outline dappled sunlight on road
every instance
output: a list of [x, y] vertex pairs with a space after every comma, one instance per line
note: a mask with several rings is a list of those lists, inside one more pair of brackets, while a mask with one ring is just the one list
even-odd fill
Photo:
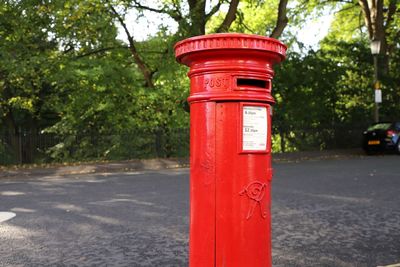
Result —
[[2, 196], [19, 196], [24, 195], [27, 193], [15, 191], [1, 191], [0, 194]]
[[10, 209], [11, 211], [19, 213], [19, 212], [24, 213], [32, 213], [37, 211], [33, 209], [24, 208], [20, 207], [15, 207]]
[[13, 221], [8, 221], [8, 222], [0, 224], [0, 240], [10, 240], [8, 241], [15, 240], [19, 240], [25, 242], [31, 238], [34, 237], [40, 236], [40, 233], [36, 231], [32, 231], [32, 229], [27, 228], [19, 226], [13, 224]]
[[352, 197], [336, 195], [328, 194], [319, 194], [305, 193], [299, 192], [299, 194], [302, 194], [307, 196], [325, 199], [329, 199], [339, 201], [354, 203], [370, 203], [374, 200], [371, 198]]
[[70, 212], [68, 211], [80, 212], [84, 212], [82, 211], [86, 210], [81, 207], [77, 206], [73, 204], [61, 203], [62, 204], [57, 204], [53, 205], [54, 208], [64, 210]]
[[102, 201], [91, 202], [88, 204], [99, 205], [104, 205], [113, 206], [109, 204], [111, 204], [123, 202], [133, 203], [138, 205], [149, 206], [154, 206], [154, 203], [142, 201], [134, 199], [122, 198], [118, 198], [119, 199], [100, 200]]
[[97, 223], [106, 224], [117, 225], [121, 225], [124, 223], [120, 220], [113, 218], [96, 215], [86, 214], [81, 214], [81, 216], [88, 218], [95, 221]]

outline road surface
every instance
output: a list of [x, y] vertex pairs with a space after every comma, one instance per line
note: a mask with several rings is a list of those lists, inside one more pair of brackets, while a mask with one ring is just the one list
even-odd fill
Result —
[[[188, 168], [148, 172], [112, 173], [38, 177], [0, 178], [0, 213], [5, 212], [0, 224], [0, 266], [188, 266], [188, 205], [189, 173]], [[274, 174], [272, 194], [273, 238], [273, 262], [275, 267], [320, 267], [326, 266], [345, 267], [386, 265], [400, 263], [400, 157], [395, 155], [318, 160], [274, 164]]]

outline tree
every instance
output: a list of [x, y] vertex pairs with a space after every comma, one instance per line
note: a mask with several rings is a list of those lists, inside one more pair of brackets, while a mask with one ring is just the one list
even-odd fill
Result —
[[[189, 87], [186, 68], [175, 63], [172, 46], [181, 39], [205, 33], [228, 32], [254, 33], [282, 39], [290, 45], [295, 39], [292, 29], [303, 22], [316, 10], [321, 10], [326, 6], [317, 1], [295, 2], [290, 3], [286, 0], [212, 0], [162, 0], [149, 2], [140, 0], [93, 0], [89, 1], [69, 0], [28, 0], [24, 1], [4, 1], [0, 3], [0, 43], [0, 128], [15, 132], [23, 128], [36, 131], [44, 129], [61, 137], [51, 151], [51, 156], [58, 159], [111, 158], [124, 158], [129, 150], [146, 150], [154, 130], [170, 137], [178, 127], [188, 127], [188, 115], [181, 107], [187, 107], [186, 99]], [[332, 138], [337, 135], [331, 128], [339, 124], [350, 124], [362, 116], [370, 107], [370, 96], [366, 92], [372, 66], [368, 52], [369, 31], [357, 17], [361, 14], [357, 2], [335, 5], [340, 10], [337, 14], [329, 35], [321, 44], [321, 50], [289, 54], [287, 61], [276, 70], [275, 92], [278, 103], [275, 114], [276, 124], [285, 142], [299, 136], [299, 129], [309, 122], [310, 128], [318, 132], [312, 141]], [[391, 0], [386, 3], [374, 2], [377, 10], [383, 5], [383, 11], [375, 15], [382, 15], [388, 55], [392, 58], [385, 85], [391, 92], [387, 97], [394, 103], [399, 100], [398, 87], [398, 51], [399, 19], [397, 15], [398, 4]], [[159, 20], [159, 29], [144, 40], [135, 40], [135, 29], [128, 18], [132, 14], [151, 18], [156, 14], [169, 21]], [[134, 132], [140, 129], [148, 134], [134, 144], [116, 136], [123, 132]], [[164, 140], [165, 156], [171, 156], [174, 140]], [[125, 34], [127, 43], [117, 39], [119, 26]], [[306, 113], [299, 111], [299, 102], [310, 109]], [[371, 26], [372, 36], [378, 36], [378, 26]], [[168, 29], [170, 22], [175, 23], [176, 29]], [[370, 11], [370, 21], [382, 21], [372, 16]], [[369, 10], [374, 5], [367, 2], [368, 6]]]
[[[353, 61], [348, 64], [356, 64], [357, 67], [364, 66], [359, 70], [362, 72], [353, 87], [357, 87], [359, 81], [369, 81], [367, 87], [370, 90], [363, 90], [366, 95], [365, 100], [369, 107], [371, 115], [374, 101], [372, 91], [373, 64], [371, 53], [368, 46], [374, 40], [379, 40], [381, 44], [378, 69], [379, 70], [383, 93], [382, 117], [388, 119], [393, 116], [387, 111], [391, 109], [396, 110], [398, 95], [400, 88], [397, 82], [399, 70], [395, 59], [399, 52], [399, 41], [400, 31], [399, 26], [400, 18], [398, 10], [400, 2], [392, 1], [388, 1], [362, 0], [364, 1], [344, 3], [336, 14], [328, 35], [322, 42], [322, 49], [329, 52], [338, 51], [336, 47], [338, 40], [353, 45], [357, 43], [365, 48], [364, 60], [367, 59], [367, 65], [360, 59], [359, 63]], [[335, 59], [341, 58], [336, 54]], [[338, 64], [347, 64], [340, 61]], [[353, 56], [357, 59], [357, 54]]]
[[0, 4], [0, 29], [1, 35], [5, 37], [0, 39], [0, 59], [2, 64], [0, 66], [0, 119], [3, 125], [11, 132], [17, 132], [22, 125], [26, 125], [32, 128], [39, 124], [40, 115], [49, 112], [45, 110], [45, 97], [51, 89], [51, 82], [45, 77], [52, 72], [52, 62], [46, 61], [47, 57], [51, 58], [54, 54], [57, 44], [49, 38], [46, 28], [51, 20], [50, 16], [38, 8], [31, 8], [37, 1], [25, 1], [18, 3], [11, 1], [7, 1]]
[[[123, 29], [126, 35], [128, 41], [129, 49], [135, 63], [139, 68], [145, 80], [144, 87], [155, 88], [155, 82], [153, 78], [158, 69], [157, 66], [152, 67], [145, 61], [144, 56], [140, 54], [137, 48], [138, 42], [133, 37], [125, 21], [125, 17], [130, 9], [135, 9], [141, 12], [148, 11], [166, 15], [173, 19], [179, 26], [176, 35], [180, 38], [187, 36], [200, 35], [205, 33], [206, 25], [208, 21], [220, 8], [223, 3], [222, 0], [212, 7], [208, 14], [206, 11], [206, 0], [188, 0], [187, 2], [171, 1], [161, 2], [158, 7], [149, 6], [138, 0], [127, 0], [115, 2], [107, 1], [107, 6], [112, 16]], [[236, 16], [236, 12], [239, 0], [232, 0], [229, 4], [229, 9], [223, 21], [218, 28], [217, 32], [227, 31], [234, 20]], [[173, 54], [169, 51], [168, 46], [162, 51], [160, 51], [160, 58], [165, 59], [162, 55], [169, 55]], [[189, 6], [189, 11], [186, 16], [183, 11], [183, 6]]]
[[[396, 43], [400, 37], [400, 28], [394, 23], [400, 21], [396, 17], [396, 13], [400, 4], [397, 0], [389, 0], [387, 6], [385, 6], [385, 2], [382, 0], [359, 0], [358, 2], [361, 8], [364, 18], [366, 29], [367, 27], [368, 36], [371, 42], [375, 40], [380, 42], [381, 45], [380, 54], [382, 54], [384, 58], [384, 73], [387, 74], [389, 66], [389, 58], [391, 53], [393, 53], [393, 49], [396, 49]], [[392, 40], [389, 38], [392, 37]]]
[[[341, 26], [344, 29], [340, 35], [342, 36], [346, 35], [350, 38], [358, 29], [363, 37], [368, 38], [370, 42], [375, 41], [380, 41], [380, 54], [383, 60], [381, 65], [383, 75], [387, 75], [390, 67], [390, 57], [395, 53], [398, 48], [398, 44], [400, 40], [400, 19], [399, 15], [400, 2], [396, 0], [390, 0], [386, 1], [382, 0], [359, 0], [355, 1], [329, 1], [321, 5], [330, 4], [336, 11], [336, 20], [341, 20], [342, 23], [336, 25], [339, 31]], [[346, 15], [347, 21], [342, 20]], [[351, 28], [348, 27], [352, 24]]]

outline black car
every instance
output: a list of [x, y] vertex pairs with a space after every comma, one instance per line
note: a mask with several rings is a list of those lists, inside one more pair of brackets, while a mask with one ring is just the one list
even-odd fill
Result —
[[363, 134], [363, 149], [368, 153], [377, 151], [381, 151], [390, 150], [395, 151], [400, 154], [400, 122], [378, 122], [380, 123], [375, 123], [370, 126]]

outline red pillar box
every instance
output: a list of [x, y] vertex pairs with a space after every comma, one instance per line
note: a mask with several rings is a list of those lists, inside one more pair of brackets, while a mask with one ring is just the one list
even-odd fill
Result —
[[271, 232], [270, 193], [272, 173], [271, 162], [271, 105], [275, 103], [271, 93], [271, 81], [274, 74], [272, 66], [285, 58], [286, 46], [277, 40], [261, 36], [241, 34], [212, 34], [187, 39], [177, 43], [175, 49], [177, 61], [190, 67], [189, 76], [191, 84], [189, 98], [191, 118], [190, 170], [190, 252], [189, 261], [191, 267], [209, 267], [213, 266], [224, 267], [246, 267], [271, 266]]

